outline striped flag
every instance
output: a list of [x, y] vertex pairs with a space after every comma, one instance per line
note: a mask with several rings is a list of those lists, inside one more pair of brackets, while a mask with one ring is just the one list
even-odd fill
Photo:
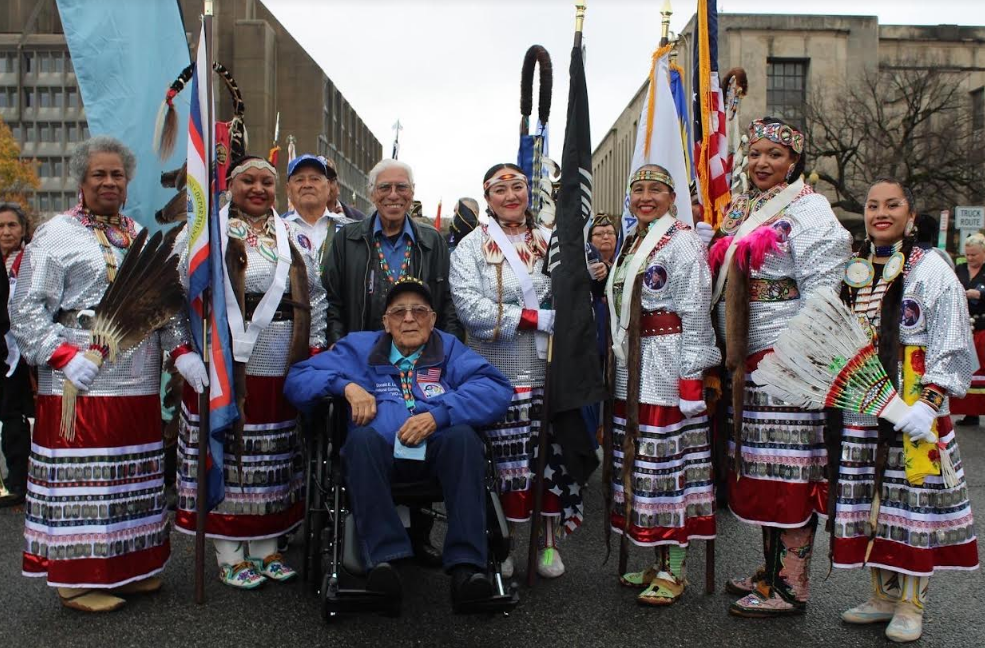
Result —
[[705, 220], [717, 228], [731, 200], [729, 184], [730, 166], [726, 134], [726, 119], [723, 96], [720, 85], [717, 57], [718, 53], [717, 35], [718, 23], [716, 0], [698, 0], [698, 24], [694, 41], [693, 78], [693, 115], [694, 159], [695, 171], [701, 203], [704, 207]]
[[[217, 185], [211, 181], [209, 170], [215, 159], [214, 143], [204, 136], [214, 130], [214, 126], [206, 131], [205, 123], [210, 117], [207, 86], [212, 80], [205, 49], [206, 38], [203, 24], [192, 82], [192, 94], [188, 135], [187, 175], [189, 244], [188, 292], [190, 325], [195, 345], [210, 369], [209, 412], [200, 412], [200, 429], [205, 429], [206, 415], [209, 434], [207, 466], [207, 510], [211, 510], [224, 499], [223, 458], [223, 442], [226, 432], [239, 416], [232, 390], [232, 372], [231, 343], [226, 311], [224, 284], [225, 267], [219, 226]], [[208, 328], [207, 339], [203, 339], [203, 317]]]

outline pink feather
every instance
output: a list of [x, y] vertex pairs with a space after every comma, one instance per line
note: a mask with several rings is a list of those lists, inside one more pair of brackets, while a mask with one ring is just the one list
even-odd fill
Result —
[[720, 239], [713, 244], [709, 252], [708, 261], [713, 276], [717, 273], [724, 261], [725, 254], [734, 237], [728, 236]]
[[780, 238], [780, 234], [772, 227], [760, 227], [738, 243], [736, 252], [738, 257], [739, 267], [744, 270], [749, 269], [757, 271], [761, 268], [765, 260], [766, 255], [777, 250]]

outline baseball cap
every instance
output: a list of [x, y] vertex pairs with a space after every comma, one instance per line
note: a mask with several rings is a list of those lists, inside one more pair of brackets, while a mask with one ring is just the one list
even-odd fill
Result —
[[317, 168], [321, 172], [329, 179], [333, 179], [338, 176], [334, 169], [330, 169], [323, 158], [310, 154], [303, 154], [290, 161], [288, 165], [288, 177], [290, 178], [299, 167], [306, 166]]
[[397, 281], [390, 289], [386, 297], [385, 307], [388, 308], [391, 304], [399, 295], [410, 292], [416, 293], [422, 296], [425, 300], [429, 307], [433, 308], [431, 292], [428, 286], [419, 279], [412, 277], [404, 277]]

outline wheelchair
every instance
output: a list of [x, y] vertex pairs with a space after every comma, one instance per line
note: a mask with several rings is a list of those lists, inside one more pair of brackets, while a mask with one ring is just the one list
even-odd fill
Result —
[[[377, 612], [392, 616], [399, 615], [401, 603], [361, 586], [368, 573], [356, 535], [356, 525], [348, 506], [340, 451], [346, 436], [349, 412], [345, 399], [331, 399], [322, 404], [305, 423], [306, 431], [305, 488], [306, 512], [302, 527], [303, 555], [300, 570], [301, 577], [321, 598], [323, 616], [327, 622], [334, 622], [342, 613]], [[510, 554], [511, 538], [497, 492], [497, 480], [491, 444], [483, 437], [486, 449], [485, 486], [487, 501], [486, 537], [488, 542], [488, 561], [486, 573], [493, 586], [493, 596], [488, 599], [455, 605], [457, 613], [509, 613], [519, 602], [518, 588], [515, 583], [505, 584], [501, 572], [501, 564]], [[444, 501], [441, 486], [437, 480], [392, 484], [391, 493], [395, 504], [415, 509], [439, 522], [447, 520], [445, 514], [432, 508], [432, 503]]]

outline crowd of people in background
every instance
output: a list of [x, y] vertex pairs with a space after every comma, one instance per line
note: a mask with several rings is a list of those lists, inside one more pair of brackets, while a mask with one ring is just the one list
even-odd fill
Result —
[[[703, 207], [692, 199], [693, 228], [676, 218], [676, 192], [697, 193], [658, 164], [632, 169], [627, 209], [637, 225], [624, 233], [621, 215], [596, 215], [587, 232], [585, 265], [610, 399], [584, 411], [584, 435], [566, 439], [542, 422], [548, 339], [558, 326], [547, 265], [551, 232], [530, 211], [530, 180], [516, 164], [495, 164], [477, 184], [487, 207], [468, 197], [458, 200], [448, 236], [410, 217], [416, 187], [412, 168], [403, 161], [384, 159], [369, 172], [368, 189], [375, 210], [367, 216], [339, 200], [338, 169], [325, 157], [301, 154], [287, 165], [288, 212], [275, 210], [278, 171], [265, 159], [248, 155], [228, 165], [228, 204], [222, 209], [238, 422], [226, 440], [222, 479], [226, 498], [205, 519], [223, 584], [243, 590], [295, 578], [282, 543], [305, 516], [301, 413], [323, 397], [345, 398], [353, 421], [343, 452], [359, 535], [365, 539], [371, 583], [399, 593], [399, 560], [412, 557], [452, 573], [453, 601], [488, 596], [485, 551], [475, 513], [480, 485], [461, 476], [482, 455], [476, 432], [491, 443], [500, 502], [512, 529], [532, 518], [535, 483], [544, 487], [536, 571], [553, 579], [578, 566], [562, 562], [563, 539], [585, 523], [582, 493], [595, 466], [572, 460], [571, 448], [592, 454], [601, 441], [608, 533], [614, 532], [645, 561], [616, 575], [643, 606], [675, 605], [685, 592], [688, 544], [716, 536], [715, 512], [724, 501], [738, 519], [759, 529], [763, 557], [725, 585], [737, 598], [728, 611], [739, 618], [804, 614], [811, 597], [810, 569], [819, 519], [827, 519], [835, 567], [870, 569], [871, 595], [841, 616], [849, 624], [887, 623], [886, 637], [902, 643], [920, 638], [930, 576], [943, 569], [976, 569], [978, 557], [967, 487], [950, 415], [964, 415], [957, 425], [977, 425], [985, 407], [985, 235], [963, 241], [964, 264], [935, 248], [936, 222], [917, 214], [917, 198], [891, 177], [873, 182], [864, 205], [864, 239], [856, 246], [824, 197], [804, 182], [805, 135], [781, 120], [766, 117], [749, 125], [749, 192], [736, 194], [717, 231], [701, 222]], [[80, 144], [71, 160], [80, 203], [33, 231], [21, 205], [0, 203], [0, 247], [8, 281], [3, 281], [4, 373], [0, 414], [8, 493], [0, 505], [25, 505], [23, 573], [46, 579], [65, 607], [92, 612], [119, 609], [129, 596], [157, 592], [171, 548], [170, 527], [194, 534], [202, 503], [197, 501], [199, 398], [211, 379], [192, 339], [186, 310], [134, 347], [100, 363], [91, 334], [91, 311], [112, 282], [141, 226], [124, 214], [128, 184], [140, 162], [117, 140], [100, 135]], [[820, 290], [835, 290], [866, 326], [907, 406], [897, 426], [875, 417], [785, 404], [748, 379], [807, 300]], [[432, 545], [431, 518], [412, 518], [407, 532], [392, 509], [380, 505], [391, 473], [422, 467], [463, 483], [446, 493], [451, 521], [443, 553]], [[175, 392], [176, 450], [165, 460], [161, 393]], [[74, 437], [63, 434], [67, 385], [78, 391]], [[175, 239], [181, 279], [188, 290], [188, 230]], [[546, 434], [545, 472], [537, 476], [534, 449]], [[943, 479], [940, 454], [947, 454], [956, 475]], [[517, 567], [512, 556], [500, 566], [508, 579]], [[167, 512], [169, 483], [174, 485], [174, 518]], [[164, 368], [173, 367], [172, 386], [161, 387]]]

